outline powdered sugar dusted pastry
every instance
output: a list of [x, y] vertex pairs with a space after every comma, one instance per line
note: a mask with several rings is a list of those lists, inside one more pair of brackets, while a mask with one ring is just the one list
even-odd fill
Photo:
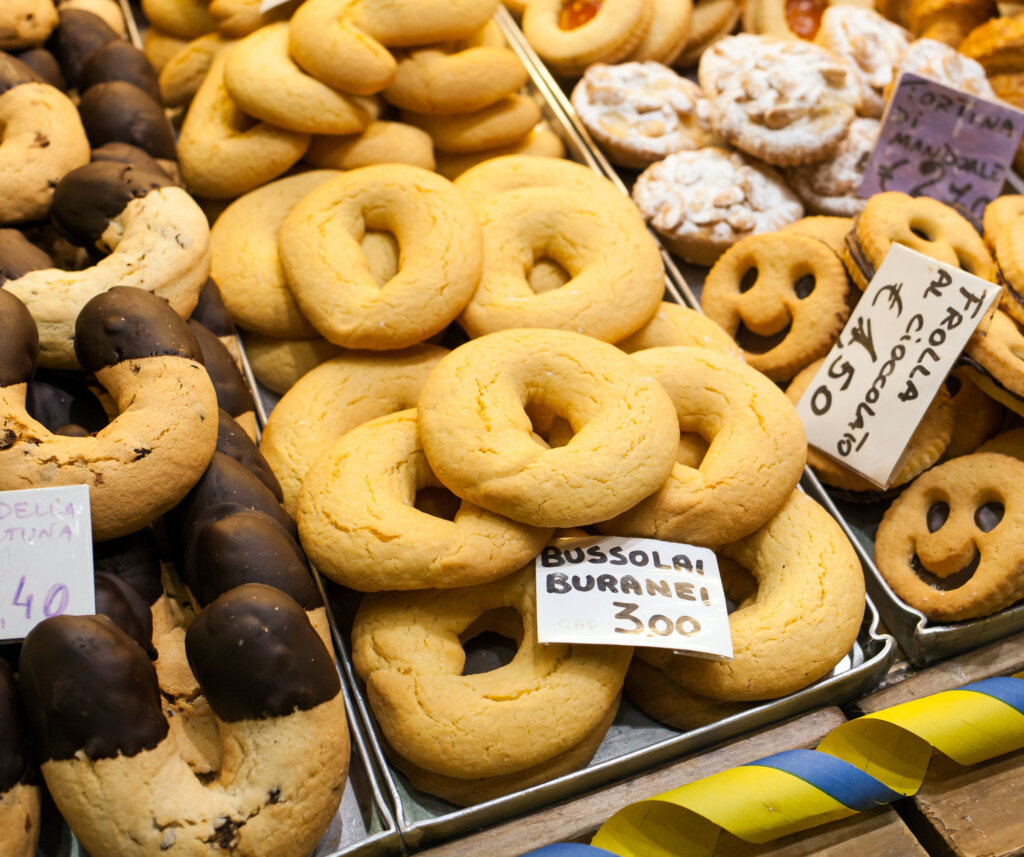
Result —
[[949, 86], [963, 90], [973, 95], [991, 99], [995, 97], [983, 67], [977, 62], [961, 54], [956, 50], [941, 42], [930, 39], [919, 39], [911, 44], [899, 59], [896, 72], [907, 71], [931, 78]]
[[618, 65], [597, 64], [590, 66], [572, 93], [572, 103], [584, 124], [612, 161], [623, 166], [641, 168], [676, 151], [699, 149], [715, 141], [709, 123], [710, 105], [699, 86], [657, 62], [632, 62]]
[[821, 160], [830, 155], [845, 136], [860, 101], [860, 84], [848, 65], [817, 45], [762, 36], [742, 34], [720, 40], [704, 53], [699, 64], [699, 79], [712, 104], [711, 123], [715, 132], [738, 148], [774, 165], [788, 166]]
[[661, 234], [670, 250], [693, 264], [710, 265], [730, 246], [746, 235], [777, 230], [803, 216], [803, 206], [776, 171], [762, 165], [756, 165], [740, 154], [715, 147], [709, 147], [693, 152], [679, 152], [651, 166], [641, 174], [633, 188], [633, 199], [653, 228]]
[[810, 213], [852, 218], [864, 208], [867, 200], [856, 196], [862, 182], [867, 164], [879, 133], [880, 123], [878, 119], [858, 118], [851, 124], [849, 132], [830, 159], [819, 163], [791, 168], [786, 174], [788, 183], [801, 199]]
[[913, 39], [908, 31], [869, 8], [842, 5], [826, 8], [814, 42], [848, 62], [862, 86], [862, 103], [859, 112], [865, 116], [880, 117], [884, 108], [884, 92], [894, 78], [894, 67]]

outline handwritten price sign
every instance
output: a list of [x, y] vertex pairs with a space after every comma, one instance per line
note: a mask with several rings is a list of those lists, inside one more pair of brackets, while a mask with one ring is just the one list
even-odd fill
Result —
[[662, 647], [720, 660], [731, 660], [733, 652], [725, 599], [715, 554], [707, 548], [649, 539], [609, 537], [561, 538], [544, 549], [536, 561], [538, 639], [542, 642], [559, 642]]
[[0, 640], [21, 639], [37, 624], [47, 618], [65, 613], [87, 615], [95, 612], [90, 505], [87, 485], [0, 492]]
[[1000, 287], [894, 243], [858, 304], [854, 313], [797, 406], [810, 444], [881, 487], [888, 487], [904, 456], [909, 441], [958, 356], [1000, 293]]
[[925, 195], [958, 206], [980, 222], [985, 206], [1000, 193], [1024, 130], [1024, 113], [1006, 104], [986, 100], [909, 72], [903, 72], [884, 116], [877, 144], [869, 161], [859, 195], [865, 198], [882, 191], [901, 191], [913, 196]]

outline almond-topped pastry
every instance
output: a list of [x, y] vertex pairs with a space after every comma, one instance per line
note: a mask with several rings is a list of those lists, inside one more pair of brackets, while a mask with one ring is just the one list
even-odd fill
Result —
[[867, 201], [857, 195], [870, 157], [878, 137], [880, 126], [880, 120], [860, 117], [851, 124], [849, 132], [830, 159], [818, 163], [794, 167], [786, 172], [786, 178], [790, 186], [802, 200], [808, 211], [819, 214], [843, 217], [853, 217], [863, 209]]
[[922, 38], [912, 43], [901, 57], [897, 65], [897, 74], [902, 71], [908, 71], [931, 78], [947, 85], [984, 98], [994, 98], [994, 92], [986, 76], [984, 68], [977, 62], [963, 55], [956, 50], [941, 42], [930, 39]]
[[699, 80], [712, 103], [711, 122], [714, 131], [736, 147], [771, 164], [789, 166], [822, 160], [830, 155], [845, 136], [861, 100], [859, 82], [849, 65], [815, 44], [745, 34], [721, 39], [703, 54], [699, 68]]
[[618, 65], [597, 64], [590, 66], [572, 93], [572, 103], [584, 124], [611, 160], [621, 166], [642, 168], [677, 151], [696, 149], [712, 144], [715, 139], [710, 127], [710, 105], [699, 86], [677, 74], [669, 68], [654, 62], [632, 62]]

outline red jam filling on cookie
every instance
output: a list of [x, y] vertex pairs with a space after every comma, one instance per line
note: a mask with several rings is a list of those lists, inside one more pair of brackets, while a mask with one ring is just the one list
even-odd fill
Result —
[[828, 4], [823, 0], [786, 0], [785, 12], [788, 25], [793, 32], [800, 37], [809, 40], [814, 38], [820, 26], [822, 16]]
[[574, 30], [586, 24], [596, 16], [603, 4], [603, 0], [566, 0], [562, 5], [562, 9], [559, 18], [559, 27], [564, 30]]

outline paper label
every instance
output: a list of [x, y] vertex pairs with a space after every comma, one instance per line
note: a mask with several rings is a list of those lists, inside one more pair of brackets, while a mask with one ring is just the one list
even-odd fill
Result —
[[731, 660], [733, 652], [725, 598], [715, 554], [707, 548], [649, 539], [610, 537], [583, 537], [557, 540], [543, 550], [536, 560], [538, 638], [542, 643], [555, 642], [660, 647], [720, 660]]
[[842, 333], [797, 406], [810, 444], [882, 488], [887, 487], [907, 454], [909, 441], [957, 358], [1001, 291], [999, 286], [894, 243], [858, 303]]
[[72, 486], [0, 492], [0, 640], [22, 639], [35, 625], [47, 618], [62, 614], [89, 615], [95, 612], [90, 504], [88, 486]]
[[281, 6], [292, 1], [290, 0], [261, 0], [259, 8], [260, 15], [261, 14], [265, 13], [279, 6]]
[[998, 103], [977, 97], [909, 72], [902, 72], [884, 115], [878, 141], [868, 163], [859, 194], [865, 198], [882, 191], [903, 191], [912, 196], [925, 195], [956, 206], [980, 222], [985, 206], [1000, 194], [1024, 130], [1024, 113], [1003, 102]]

